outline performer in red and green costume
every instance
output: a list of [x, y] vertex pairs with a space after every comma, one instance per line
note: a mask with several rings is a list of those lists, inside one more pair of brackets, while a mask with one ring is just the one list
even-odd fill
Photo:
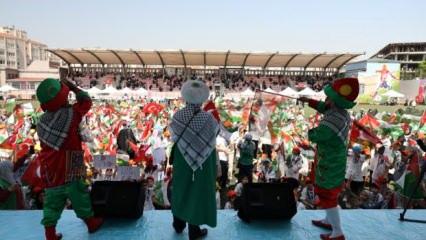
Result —
[[336, 80], [330, 85], [326, 86], [324, 90], [327, 97], [325, 102], [304, 98], [300, 98], [299, 101], [308, 102], [309, 106], [323, 114], [323, 118], [320, 122], [318, 127], [311, 129], [308, 134], [309, 140], [317, 144], [317, 155], [318, 161], [315, 170], [315, 190], [316, 194], [319, 198], [319, 207], [325, 209], [326, 213], [326, 218], [322, 220], [313, 220], [312, 223], [316, 226], [331, 230], [332, 234], [322, 234], [320, 239], [335, 240], [345, 240], [341, 226], [338, 208], [338, 196], [342, 188], [344, 181], [347, 156], [348, 134], [351, 123], [351, 119], [349, 114], [346, 109], [351, 109], [356, 105], [355, 101], [359, 92], [359, 86], [358, 79], [354, 78], [345, 78]]
[[[85, 221], [88, 228], [89, 233], [96, 231], [103, 224], [103, 219], [94, 217], [88, 187], [84, 182], [86, 175], [86, 171], [83, 159], [82, 141], [79, 132], [79, 125], [84, 115], [90, 110], [92, 103], [88, 94], [77, 87], [72, 83], [66, 80], [60, 81], [48, 78], [41, 82], [36, 91], [37, 97], [44, 112], [37, 126], [37, 133], [41, 142], [42, 149], [39, 155], [41, 164], [40, 171], [45, 190], [44, 201], [43, 218], [41, 223], [45, 226], [45, 235], [47, 240], [54, 240], [61, 239], [62, 235], [56, 233], [55, 227], [60, 217], [65, 205], [67, 199], [70, 199], [74, 210], [77, 216]], [[76, 94], [77, 102], [71, 106], [68, 102], [68, 95], [70, 90]]]

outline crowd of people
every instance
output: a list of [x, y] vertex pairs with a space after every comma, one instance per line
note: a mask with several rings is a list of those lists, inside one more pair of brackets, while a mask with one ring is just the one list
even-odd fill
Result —
[[[241, 196], [242, 184], [249, 182], [271, 182], [278, 181], [282, 178], [293, 178], [299, 181], [300, 185], [295, 194], [300, 209], [316, 209], [316, 198], [310, 174], [315, 154], [315, 147], [307, 139], [307, 129], [315, 124], [316, 116], [305, 116], [303, 107], [290, 102], [283, 106], [278, 140], [273, 142], [269, 139], [259, 138], [258, 134], [248, 127], [246, 116], [247, 103], [244, 101], [220, 100], [216, 102], [221, 120], [221, 130], [216, 142], [222, 175], [217, 181], [217, 208], [233, 208], [235, 198]], [[166, 209], [170, 207], [168, 183], [172, 179], [173, 171], [167, 160], [172, 146], [168, 124], [174, 113], [184, 105], [181, 100], [167, 100], [156, 102], [146, 99], [128, 99], [121, 101], [102, 101], [94, 102], [93, 107], [80, 125], [81, 135], [85, 141], [83, 145], [85, 162], [89, 169], [87, 181], [112, 180], [117, 173], [116, 167], [105, 169], [95, 169], [93, 158], [97, 155], [112, 155], [117, 157], [117, 166], [137, 166], [141, 168], [140, 180], [146, 181], [147, 189], [146, 209]], [[340, 208], [376, 208], [402, 208], [415, 182], [398, 185], [398, 181], [407, 176], [406, 172], [415, 171], [410, 169], [414, 160], [421, 166], [424, 154], [417, 146], [415, 140], [423, 138], [424, 130], [422, 121], [411, 120], [401, 111], [394, 113], [377, 113], [377, 111], [363, 111], [351, 113], [352, 118], [362, 123], [363, 129], [360, 135], [365, 137], [353, 138], [347, 154], [346, 184], [339, 198]], [[1, 201], [2, 208], [40, 209], [43, 204], [43, 188], [37, 185], [37, 176], [32, 176], [32, 182], [26, 182], [21, 177], [28, 179], [26, 171], [40, 151], [40, 143], [35, 128], [41, 112], [37, 111], [24, 113], [20, 105], [16, 105], [13, 112], [7, 113], [3, 108], [1, 130], [3, 138], [2, 148], [8, 149], [9, 156], [3, 157], [1, 168]], [[417, 200], [412, 202], [411, 208], [426, 208], [422, 184]], [[9, 200], [12, 195], [16, 201], [16, 205]], [[352, 136], [356, 131], [352, 127]]]
[[[303, 97], [296, 100], [264, 92], [251, 99], [227, 100], [218, 98], [205, 101], [209, 96], [208, 86], [200, 81], [186, 81], [181, 91], [184, 96], [185, 88], [190, 84], [193, 88], [186, 99], [167, 99], [156, 101], [146, 98], [111, 100], [91, 100], [88, 94], [69, 81], [60, 84], [56, 79], [46, 79], [39, 89], [56, 92], [52, 95], [37, 90], [40, 107], [34, 108], [31, 103], [9, 105], [1, 110], [0, 139], [0, 209], [44, 209], [43, 223], [46, 228], [47, 239], [59, 239], [55, 226], [63, 207], [73, 209], [86, 223], [90, 232], [97, 231], [103, 220], [94, 216], [90, 207], [90, 198], [85, 189], [97, 181], [140, 181], [145, 187], [144, 210], [172, 209], [174, 220], [173, 226], [177, 232], [181, 232], [186, 220], [198, 215], [203, 223], [216, 227], [216, 217], [210, 214], [189, 215], [193, 208], [183, 211], [181, 207], [189, 200], [187, 194], [194, 195], [208, 185], [198, 186], [194, 179], [209, 178], [216, 179], [216, 184], [208, 187], [216, 191], [215, 209], [232, 209], [239, 210], [245, 184], [253, 182], [269, 183], [284, 182], [292, 184], [298, 209], [325, 209], [332, 225], [322, 221], [313, 221], [314, 225], [333, 229], [333, 235], [343, 235], [339, 224], [338, 209], [369, 209], [426, 208], [426, 188], [423, 180], [417, 187], [425, 161], [426, 113], [416, 117], [401, 109], [393, 113], [380, 112], [376, 110], [346, 111], [354, 106], [355, 94], [347, 94], [349, 101], [337, 96], [337, 100], [321, 102]], [[335, 81], [324, 91], [351, 91], [355, 88], [340, 87], [354, 82], [348, 78], [344, 84]], [[190, 234], [205, 235], [206, 231], [197, 225], [190, 225]], [[76, 99], [71, 108], [64, 107], [68, 102], [68, 88], [75, 93]], [[305, 112], [304, 102], [318, 111], [308, 117]], [[207, 205], [214, 202], [205, 194]], [[205, 89], [202, 93], [195, 88], [203, 85]], [[187, 190], [187, 180], [195, 187]], [[197, 169], [209, 168], [201, 174]], [[329, 104], [341, 104], [330, 109]], [[61, 151], [62, 146], [72, 150]], [[206, 129], [203, 124], [210, 121]], [[328, 108], [327, 115], [321, 115]]]
[[[220, 75], [217, 73], [211, 73], [200, 76], [195, 74], [190, 75], [190, 79], [204, 79], [211, 91], [218, 82], [222, 84], [226, 91], [234, 92], [237, 91], [242, 91], [249, 88], [254, 91], [256, 89], [265, 89], [270, 88], [279, 91], [283, 90], [287, 87], [298, 88], [303, 88], [308, 87], [319, 92], [326, 85], [332, 81], [332, 77], [322, 76], [318, 75], [312, 76], [263, 76], [259, 74], [253, 75], [244, 75], [240, 73], [228, 73]], [[135, 73], [124, 76], [109, 74], [96, 73], [92, 74], [84, 74], [74, 73], [71, 77], [79, 85], [83, 85], [88, 87], [99, 86], [107, 84], [115, 83], [118, 89], [127, 87], [133, 89], [143, 88], [149, 90], [153, 90], [161, 92], [172, 91], [179, 91], [186, 77], [182, 74], [169, 74], [161, 72], [155, 72], [151, 73]], [[105, 78], [109, 80], [104, 81]]]

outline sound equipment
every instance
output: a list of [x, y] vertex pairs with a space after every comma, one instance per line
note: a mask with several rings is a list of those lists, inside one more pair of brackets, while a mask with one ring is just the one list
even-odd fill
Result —
[[143, 214], [145, 198], [145, 190], [143, 184], [140, 182], [116, 181], [98, 181], [93, 184], [91, 194], [92, 204], [95, 216], [106, 217], [131, 218], [140, 218]]
[[289, 182], [284, 183], [246, 183], [243, 189], [238, 215], [240, 219], [246, 222], [249, 222], [254, 219], [269, 219], [290, 220], [297, 212], [296, 202], [293, 191], [297, 185], [296, 184]]

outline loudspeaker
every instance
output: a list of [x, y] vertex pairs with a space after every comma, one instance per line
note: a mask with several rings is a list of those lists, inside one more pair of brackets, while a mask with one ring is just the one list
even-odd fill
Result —
[[238, 211], [238, 215], [243, 221], [248, 222], [253, 219], [269, 219], [290, 220], [297, 212], [297, 207], [293, 191], [295, 187], [294, 183], [289, 183], [248, 183], [244, 185], [240, 205]]
[[98, 181], [93, 184], [91, 194], [92, 204], [95, 216], [106, 217], [131, 218], [140, 218], [143, 214], [145, 195], [145, 190], [143, 184], [139, 182], [115, 181]]

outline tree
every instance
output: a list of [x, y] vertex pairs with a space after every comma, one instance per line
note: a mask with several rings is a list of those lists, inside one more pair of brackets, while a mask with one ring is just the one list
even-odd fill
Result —
[[420, 78], [426, 78], [426, 61], [424, 61], [420, 63], [418, 67], [419, 67]]

